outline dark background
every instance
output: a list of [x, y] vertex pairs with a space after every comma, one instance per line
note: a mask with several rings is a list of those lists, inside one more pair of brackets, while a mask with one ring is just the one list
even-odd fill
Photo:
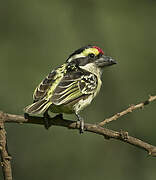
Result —
[[[32, 102], [32, 94], [34, 89], [38, 84], [52, 69], [65, 61], [69, 54], [76, 49], [88, 44], [96, 45], [102, 48], [106, 54], [111, 56], [117, 59], [118, 64], [106, 69], [103, 74], [103, 86], [100, 93], [90, 106], [81, 113], [86, 122], [95, 123], [120, 111], [132, 104], [138, 103], [147, 99], [149, 94], [155, 94], [156, 84], [155, 70], [156, 62], [156, 1], [152, 0], [108, 0], [89, 0], [69, 1], [35, 0], [14, 0], [12, 1], [2, 1], [0, 8], [0, 109], [5, 112], [16, 114], [23, 114], [23, 108]], [[129, 180], [133, 179], [152, 180], [156, 179], [156, 159], [148, 156], [146, 152], [127, 144], [113, 140], [108, 141], [101, 136], [89, 133], [85, 133], [81, 136], [76, 130], [70, 130], [60, 127], [53, 127], [47, 132], [42, 126], [32, 125], [6, 124], [9, 148], [12, 158], [13, 175], [16, 180], [50, 179], [87, 180], [104, 179]], [[107, 127], [116, 130], [124, 129], [131, 135], [156, 145], [156, 126], [155, 101], [152, 104], [142, 110], [136, 111], [115, 122], [110, 123]], [[75, 116], [65, 116], [66, 118], [75, 119]]]

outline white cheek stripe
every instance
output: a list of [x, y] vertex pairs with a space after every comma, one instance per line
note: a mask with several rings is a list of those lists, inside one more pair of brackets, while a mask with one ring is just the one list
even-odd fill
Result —
[[79, 54], [73, 56], [69, 59], [68, 60], [67, 62], [71, 62], [73, 59], [82, 58], [80, 57], [85, 57], [87, 56], [83, 55], [83, 53]]

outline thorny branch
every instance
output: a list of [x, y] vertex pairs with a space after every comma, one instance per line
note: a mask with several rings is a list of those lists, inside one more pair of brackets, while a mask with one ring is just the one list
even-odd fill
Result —
[[[85, 131], [93, 133], [104, 136], [107, 139], [113, 138], [130, 144], [140, 148], [143, 149], [148, 152], [148, 154], [154, 157], [156, 157], [156, 147], [141, 140], [131, 136], [129, 136], [128, 132], [123, 131], [117, 132], [119, 131], [114, 131], [106, 128], [100, 127], [104, 124], [117, 119], [122, 116], [126, 114], [131, 112], [136, 109], [141, 108], [148, 104], [152, 101], [156, 100], [156, 96], [150, 96], [149, 99], [142, 103], [135, 105], [134, 105], [123, 111], [119, 113], [118, 113], [110, 118], [105, 120], [98, 124], [91, 124], [85, 123]], [[0, 112], [0, 121], [1, 121], [9, 123], [20, 123], [20, 124], [24, 123], [35, 124], [44, 125], [44, 121], [43, 117], [29, 116], [26, 118], [20, 115], [17, 115]], [[66, 127], [70, 129], [78, 129], [79, 131], [79, 125], [77, 122], [69, 120], [64, 119], [60, 116], [58, 115], [53, 118], [49, 118], [50, 124], [50, 125]]]
[[2, 170], [3, 172], [4, 180], [12, 180], [12, 176], [11, 161], [10, 163], [11, 158], [8, 153], [7, 148], [6, 132], [4, 128], [4, 122], [2, 121], [3, 119], [3, 117], [0, 118], [1, 119], [0, 124], [0, 146], [1, 162]]
[[141, 103], [135, 105], [131, 105], [130, 107], [123, 111], [114, 115], [111, 117], [106, 119], [99, 123], [99, 126], [104, 126], [105, 124], [118, 119], [119, 118], [127, 114], [132, 112], [133, 111], [137, 109], [141, 109], [142, 108], [146, 105], [147, 105], [151, 102], [155, 100], [156, 100], [156, 96], [149, 96], [149, 99]]
[[[85, 131], [93, 133], [104, 136], [107, 139], [113, 138], [130, 144], [134, 146], [138, 147], [147, 151], [150, 156], [156, 157], [156, 146], [147, 143], [141, 140], [131, 136], [129, 136], [128, 132], [122, 131], [115, 131], [105, 128], [101, 127], [105, 124], [118, 119], [119, 118], [137, 109], [142, 108], [146, 105], [155, 100], [156, 100], [156, 96], [150, 96], [149, 99], [144, 102], [140, 103], [136, 105], [131, 105], [130, 107], [123, 111], [114, 115], [111, 117], [104, 120], [98, 124], [91, 124], [85, 123], [84, 128], [85, 126]], [[24, 124], [22, 123], [44, 125], [44, 121], [43, 117], [29, 116], [25, 118], [24, 116], [11, 114], [2, 112], [0, 112], [0, 144], [1, 164], [2, 168], [4, 177], [5, 180], [12, 180], [11, 162], [10, 164], [11, 157], [8, 155], [7, 148], [6, 132], [4, 128], [4, 123], [17, 123]], [[50, 124], [50, 125], [66, 127], [70, 129], [75, 129], [79, 130], [79, 126], [80, 126], [77, 122], [69, 120], [63, 119], [63, 117], [58, 115], [53, 118], [49, 118]]]

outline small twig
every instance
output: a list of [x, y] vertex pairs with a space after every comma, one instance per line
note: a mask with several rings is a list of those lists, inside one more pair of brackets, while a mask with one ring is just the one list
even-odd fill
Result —
[[[107, 139], [113, 138], [130, 144], [138, 147], [143, 149], [148, 152], [149, 155], [154, 156], [156, 157], [156, 147], [143, 141], [136, 138], [128, 135], [128, 133], [123, 131], [119, 132], [104, 128], [98, 125], [85, 123], [84, 128], [85, 126], [85, 131], [86, 131], [100, 135], [104, 136]], [[44, 121], [43, 117], [29, 116], [25, 119], [23, 116], [19, 115], [15, 115], [1, 112], [0, 115], [0, 120], [3, 120], [4, 122], [13, 123], [21, 123], [37, 124], [44, 125]], [[61, 126], [66, 127], [71, 129], [75, 129], [79, 130], [79, 125], [74, 121], [67, 120], [60, 117], [60, 116], [56, 116], [53, 118], [49, 118], [50, 124], [50, 125]]]
[[131, 105], [130, 107], [123, 111], [114, 115], [111, 117], [104, 120], [97, 125], [102, 126], [106, 125], [105, 124], [118, 119], [123, 116], [127, 114], [132, 112], [133, 111], [137, 109], [143, 108], [144, 106], [149, 104], [151, 102], [155, 100], [156, 100], [156, 96], [149, 96], [149, 99], [143, 102], [136, 105]]
[[6, 132], [4, 128], [4, 123], [1, 119], [0, 124], [0, 149], [1, 159], [1, 163], [4, 179], [5, 180], [12, 180], [12, 173], [11, 164], [10, 160], [11, 162], [11, 157], [9, 155], [7, 151], [7, 145]]

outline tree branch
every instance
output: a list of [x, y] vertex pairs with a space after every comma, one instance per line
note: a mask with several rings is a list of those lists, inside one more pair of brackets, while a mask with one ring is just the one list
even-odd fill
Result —
[[111, 117], [104, 120], [97, 125], [102, 126], [106, 125], [105, 124], [118, 119], [123, 116], [129, 113], [130, 113], [135, 110], [142, 108], [146, 105], [147, 105], [151, 102], [155, 100], [156, 100], [156, 96], [149, 96], [148, 100], [145, 101], [141, 103], [135, 105], [131, 105], [130, 107], [123, 111], [114, 115]]
[[[107, 139], [113, 138], [130, 144], [140, 148], [143, 149], [148, 152], [149, 155], [154, 156], [156, 157], [156, 147], [141, 140], [131, 136], [129, 136], [127, 132], [121, 131], [119, 132], [108, 129], [95, 124], [91, 124], [85, 123], [84, 128], [85, 126], [85, 131], [93, 133], [104, 136]], [[6, 122], [9, 123], [20, 123], [20, 124], [24, 123], [35, 124], [44, 125], [44, 121], [43, 117], [29, 116], [26, 118], [20, 115], [17, 115], [0, 112], [0, 121]], [[50, 125], [67, 127], [67, 128], [71, 129], [75, 129], [79, 130], [79, 125], [77, 122], [64, 119], [60, 116], [58, 115], [53, 118], [49, 118], [50, 124]]]
[[12, 180], [12, 175], [11, 164], [10, 160], [11, 162], [11, 157], [9, 155], [7, 151], [7, 145], [6, 132], [4, 128], [4, 124], [3, 120], [4, 122], [3, 116], [0, 122], [0, 149], [1, 159], [1, 163], [4, 179], [5, 180]]

